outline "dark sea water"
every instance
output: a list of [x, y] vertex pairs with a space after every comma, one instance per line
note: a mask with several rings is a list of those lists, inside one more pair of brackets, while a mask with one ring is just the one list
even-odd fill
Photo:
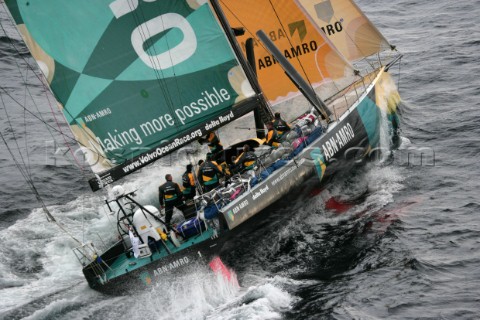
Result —
[[[381, 163], [372, 163], [344, 178], [338, 179], [320, 195], [290, 203], [280, 203], [271, 208], [271, 218], [250, 235], [250, 239], [226, 258], [237, 274], [241, 288], [231, 287], [205, 269], [164, 284], [161, 289], [125, 297], [111, 298], [90, 290], [71, 251], [75, 243], [46, 218], [2, 143], [0, 150], [0, 318], [17, 319], [375, 319], [478, 319], [480, 315], [480, 199], [480, 1], [410, 1], [362, 0], [357, 3], [381, 31], [404, 55], [401, 65], [391, 70], [397, 79], [403, 101], [401, 110], [402, 146]], [[0, 30], [0, 129], [12, 148], [21, 150], [39, 192], [50, 210], [76, 237], [90, 239], [97, 234], [108, 239], [113, 223], [101, 207], [102, 195], [90, 193], [84, 176], [69, 156], [53, 155], [53, 138], [64, 142], [52, 128], [52, 136], [44, 125], [17, 106], [11, 97], [41, 114], [46, 122], [58, 130], [55, 119], [50, 112], [50, 102], [32, 71], [25, 71], [23, 58], [28, 59], [28, 54], [19, 37], [10, 26], [3, 8], [0, 17], [5, 29]], [[126, 185], [145, 189], [139, 196], [144, 202], [155, 199], [155, 187], [169, 167], [147, 169], [127, 179]], [[342, 213], [324, 202], [332, 196], [342, 203]], [[11, 126], [15, 128], [18, 145], [14, 143]], [[61, 130], [68, 131], [57, 112]], [[24, 97], [30, 95], [37, 101], [35, 105]], [[24, 83], [28, 84], [31, 92], [25, 93]]]

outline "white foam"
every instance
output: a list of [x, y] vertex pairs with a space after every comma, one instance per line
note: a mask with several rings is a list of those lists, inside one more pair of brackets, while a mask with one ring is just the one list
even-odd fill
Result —
[[164, 281], [158, 285], [152, 290], [136, 296], [129, 300], [131, 313], [126, 316], [138, 319], [204, 319], [204, 315], [210, 313], [219, 305], [233, 298], [238, 293], [239, 288], [221, 276], [217, 276], [210, 271], [205, 269], [200, 269], [192, 273], [187, 274]]
[[242, 291], [240, 295], [233, 299], [206, 315], [206, 319], [216, 320], [217, 319], [278, 319], [282, 317], [282, 313], [289, 310], [296, 298], [291, 296], [283, 287], [290, 280], [280, 277], [273, 278], [254, 278], [255, 284]]

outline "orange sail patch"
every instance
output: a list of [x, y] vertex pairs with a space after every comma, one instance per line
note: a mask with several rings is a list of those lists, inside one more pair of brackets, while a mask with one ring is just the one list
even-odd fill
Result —
[[276, 1], [272, 3], [266, 0], [222, 0], [221, 5], [232, 27], [245, 27], [245, 35], [236, 38], [244, 50], [247, 38], [253, 38], [255, 42], [254, 50], [256, 61], [256, 67], [260, 85], [267, 98], [274, 104], [281, 102], [298, 93], [298, 90], [285, 74], [281, 67], [257, 39], [256, 34], [257, 30], [263, 30], [295, 68], [309, 82], [316, 85], [335, 79], [342, 78], [350, 68], [348, 62], [327, 42], [322, 34], [309, 20], [296, 4], [292, 1]]

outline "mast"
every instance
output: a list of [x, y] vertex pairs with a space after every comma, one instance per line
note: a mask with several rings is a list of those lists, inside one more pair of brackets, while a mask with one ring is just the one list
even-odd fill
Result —
[[[248, 38], [246, 42], [246, 49], [247, 59], [254, 73], [256, 74], [255, 56], [254, 51], [254, 43], [253, 38]], [[265, 137], [265, 133], [263, 129], [262, 115], [259, 109], [257, 107], [254, 111], [254, 116], [256, 132], [257, 138], [262, 139], [266, 138]]]
[[259, 84], [257, 77], [255, 73], [250, 66], [249, 62], [246, 59], [238, 43], [235, 38], [235, 35], [232, 28], [228, 22], [225, 15], [218, 2], [218, 0], [211, 0], [210, 3], [216, 14], [219, 19], [221, 25], [224, 30], [227, 37], [242, 67], [254, 90], [257, 94], [261, 96], [260, 102], [260, 106], [264, 111], [265, 115], [262, 116], [264, 122], [270, 121], [273, 117], [273, 114], [264, 96]]
[[331, 112], [322, 100], [317, 96], [315, 92], [311, 87], [287, 60], [280, 51], [273, 43], [268, 37], [263, 30], [259, 30], [256, 34], [268, 50], [280, 64], [293, 83], [295, 84], [302, 93], [309, 101], [325, 118], [328, 123], [330, 120]]

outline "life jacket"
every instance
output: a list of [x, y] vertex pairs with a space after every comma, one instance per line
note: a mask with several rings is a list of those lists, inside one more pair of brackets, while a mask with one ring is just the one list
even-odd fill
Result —
[[274, 129], [272, 129], [268, 131], [266, 139], [266, 144], [276, 148], [280, 145], [280, 143], [277, 131]]
[[185, 188], [183, 191], [184, 194], [190, 194], [195, 187], [194, 176], [193, 178], [193, 173], [189, 172], [185, 172], [182, 176], [182, 180], [183, 186]]
[[290, 126], [283, 120], [281, 119], [275, 119], [273, 123], [273, 125], [279, 136], [280, 137], [285, 133], [291, 130]]
[[217, 173], [221, 172], [218, 168], [218, 164], [217, 166], [210, 161], [206, 161], [202, 166], [199, 171], [199, 174], [202, 180], [205, 185], [211, 185], [218, 184], [219, 180], [219, 174]]
[[179, 190], [179, 186], [175, 183], [171, 181], [168, 181], [159, 188], [162, 190], [165, 203], [168, 203], [173, 202], [179, 199], [180, 194], [177, 193], [177, 190]]
[[224, 176], [229, 176], [231, 175], [230, 170], [226, 162], [225, 161], [218, 164], [217, 161], [212, 161], [213, 164], [221, 171]]
[[211, 153], [214, 154], [223, 150], [223, 147], [215, 133], [211, 132], [210, 133], [207, 139], [209, 148]]
[[252, 151], [248, 151], [245, 153], [244, 151], [235, 162], [236, 164], [240, 164], [242, 165], [242, 169], [246, 170], [250, 170], [253, 169], [254, 166], [256, 161], [256, 157], [254, 153]]

